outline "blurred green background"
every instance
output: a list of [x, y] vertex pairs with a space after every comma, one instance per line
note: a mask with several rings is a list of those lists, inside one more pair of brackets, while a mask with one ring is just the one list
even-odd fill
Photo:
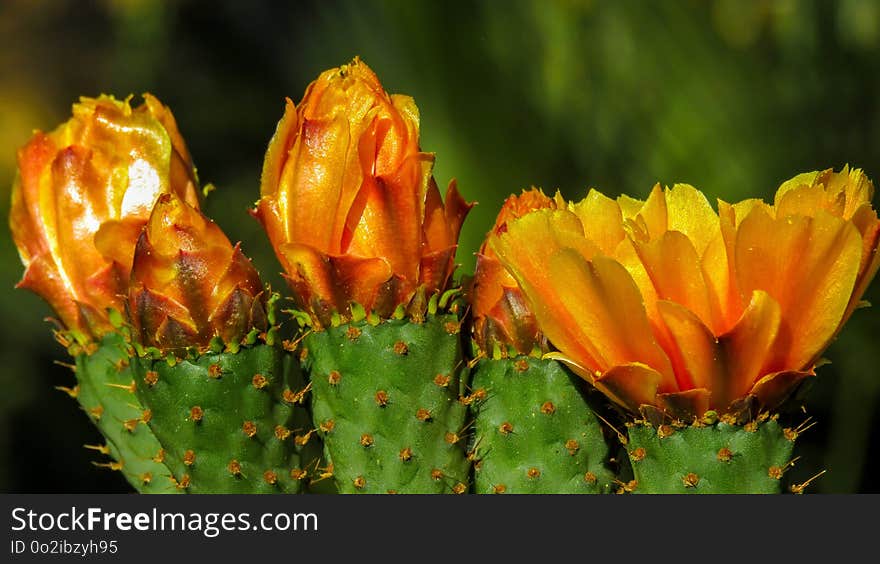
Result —
[[[245, 212], [257, 198], [262, 156], [288, 95], [298, 103], [307, 84], [321, 72], [359, 56], [378, 73], [388, 91], [413, 95], [421, 111], [422, 147], [437, 154], [436, 177], [441, 187], [454, 177], [466, 198], [480, 202], [465, 223], [459, 254], [463, 272], [472, 272], [475, 251], [505, 196], [534, 184], [576, 199], [592, 185], [611, 195], [623, 192], [643, 198], [654, 183], [691, 182], [715, 199], [769, 198], [779, 183], [799, 172], [851, 164], [880, 180], [880, 1], [775, 0], [593, 1], [581, 0], [432, 2], [329, 0], [289, 2], [102, 0], [4, 0], [0, 7], [0, 205], [6, 218], [17, 150], [35, 129], [49, 130], [68, 118], [71, 103], [80, 95], [153, 93], [172, 108], [204, 181], [217, 185], [205, 208], [280, 289], [279, 268], [257, 223]], [[81, 447], [101, 440], [75, 402], [52, 387], [72, 384], [72, 375], [54, 362], [68, 359], [51, 337], [45, 304], [29, 292], [13, 289], [23, 270], [6, 228], [0, 242], [0, 466], [0, 492], [71, 492], [130, 491], [119, 474], [91, 466], [92, 454]], [[798, 443], [792, 477], [801, 480], [828, 469], [808, 492], [849, 493], [880, 491], [880, 376], [880, 311], [859, 310], [826, 355], [834, 362], [821, 368], [805, 407], [818, 423]], [[880, 283], [874, 282], [866, 298], [877, 302]]]

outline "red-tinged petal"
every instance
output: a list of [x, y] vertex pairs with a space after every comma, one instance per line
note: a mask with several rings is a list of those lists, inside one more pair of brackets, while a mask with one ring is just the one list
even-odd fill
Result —
[[59, 269], [50, 256], [45, 254], [31, 258], [22, 278], [15, 287], [30, 290], [40, 296], [50, 304], [61, 322], [66, 327], [86, 327], [80, 322], [79, 311], [76, 300], [71, 299], [71, 295], [67, 283], [60, 275]]
[[733, 399], [744, 397], [763, 373], [764, 367], [770, 363], [774, 349], [779, 343], [778, 339], [782, 320], [781, 306], [767, 293], [759, 290], [753, 293], [748, 306], [739, 321], [730, 332], [719, 337], [719, 341], [727, 368], [727, 379], [725, 386], [727, 403], [720, 404], [716, 407], [726, 407]]
[[[175, 340], [179, 336], [187, 335], [195, 337], [200, 333], [195, 321], [190, 317], [188, 309], [183, 305], [168, 297], [153, 292], [146, 288], [139, 288], [132, 291], [130, 300], [134, 326], [140, 336], [139, 343], [148, 346], [167, 346], [170, 340]], [[174, 320], [170, 327], [174, 331], [168, 332], [168, 318]], [[191, 342], [175, 344], [174, 348], [191, 344]]]
[[702, 417], [711, 406], [712, 394], [710, 390], [703, 388], [697, 388], [684, 391], [657, 395], [656, 405], [663, 411], [670, 416], [675, 419], [686, 422], [690, 422]]
[[667, 350], [676, 368], [676, 377], [680, 390], [684, 391], [696, 388], [704, 388], [712, 391], [712, 405], [716, 407], [726, 407], [732, 399], [727, 383], [728, 376], [725, 364], [726, 359], [720, 351], [715, 337], [698, 316], [681, 305], [673, 302], [661, 301], [657, 303], [660, 314], [673, 339], [675, 347], [673, 351]]
[[601, 391], [612, 401], [637, 414], [641, 405], [656, 405], [658, 392], [661, 386], [661, 382], [665, 379], [659, 372], [649, 366], [638, 363], [614, 366], [594, 379], [594, 386]]
[[320, 253], [314, 249], [304, 245], [288, 244], [281, 247], [280, 251], [286, 265], [290, 265], [286, 269], [288, 279], [301, 301], [300, 305], [316, 315], [322, 324], [327, 325], [333, 312], [345, 313], [349, 306], [348, 299], [369, 309], [375, 299], [378, 289], [388, 282], [393, 274], [389, 265], [383, 259], [375, 258], [331, 257]]
[[439, 250], [430, 254], [424, 255], [420, 258], [419, 277], [419, 285], [423, 286], [428, 294], [432, 294], [446, 287], [454, 268], [454, 258], [457, 247], [453, 246], [446, 249]]
[[227, 343], [240, 341], [253, 327], [262, 332], [267, 329], [267, 322], [264, 307], [251, 291], [242, 289], [237, 287], [232, 290], [224, 301], [219, 301], [219, 304], [211, 314], [208, 320], [214, 334], [219, 336]]
[[771, 410], [777, 407], [785, 401], [797, 388], [806, 378], [815, 376], [814, 371], [783, 371], [769, 374], [764, 376], [756, 383], [750, 391], [750, 394], [756, 397], [765, 410]]

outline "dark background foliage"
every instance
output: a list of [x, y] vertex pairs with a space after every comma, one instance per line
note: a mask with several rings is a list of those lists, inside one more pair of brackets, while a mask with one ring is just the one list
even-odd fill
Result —
[[[6, 217], [17, 151], [34, 129], [50, 130], [68, 117], [71, 103], [80, 95], [153, 93], [172, 108], [204, 181], [217, 185], [204, 208], [252, 258], [276, 288], [283, 288], [277, 263], [260, 228], [246, 211], [258, 197], [261, 160], [287, 96], [298, 102], [307, 84], [322, 71], [359, 56], [377, 72], [388, 91], [413, 95], [421, 111], [422, 149], [437, 153], [436, 175], [441, 187], [455, 177], [465, 197], [479, 202], [464, 226], [459, 255], [462, 273], [472, 272], [473, 255], [506, 195], [534, 185], [578, 199], [592, 186], [610, 195], [646, 196], [653, 183], [690, 182], [713, 199], [769, 198], [780, 182], [800, 172], [851, 164], [880, 179], [880, 73], [880, 3], [870, 0], [684, 0], [663, 2], [563, 0], [497, 2], [489, 0], [435, 2], [324, 0], [286, 2], [103, 0], [3, 0], [0, 9], [0, 208]], [[7, 229], [0, 238], [0, 402], [0, 492], [71, 492], [130, 491], [118, 474], [91, 466], [93, 455], [82, 447], [101, 440], [75, 402], [53, 387], [72, 383], [71, 375], [54, 361], [68, 360], [49, 332], [47, 306], [31, 293], [12, 289], [23, 271]], [[878, 413], [880, 316], [874, 308], [858, 311], [827, 353], [833, 364], [823, 366], [806, 400], [805, 411], [818, 422], [798, 444], [794, 478], [802, 480], [827, 468], [810, 492], [880, 492], [880, 417]], [[877, 300], [877, 282], [865, 297]]]

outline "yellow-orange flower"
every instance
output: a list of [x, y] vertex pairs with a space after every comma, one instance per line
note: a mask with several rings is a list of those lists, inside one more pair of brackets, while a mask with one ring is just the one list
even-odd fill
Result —
[[491, 247], [492, 240], [507, 232], [507, 223], [535, 210], [565, 208], [566, 204], [559, 193], [551, 199], [539, 189], [533, 188], [507, 198], [498, 213], [495, 223], [478, 252], [470, 298], [473, 318], [473, 333], [477, 346], [483, 351], [493, 355], [496, 350], [504, 357], [511, 352], [515, 354], [529, 354], [537, 349], [545, 349], [545, 342], [535, 319], [517, 282], [502, 264]]
[[167, 193], [160, 196], [137, 243], [130, 280], [129, 308], [138, 341], [145, 346], [155, 346], [163, 350], [177, 350], [189, 347], [206, 349], [217, 336], [226, 344], [239, 343], [254, 328], [264, 332], [266, 328], [265, 293], [257, 271], [238, 245], [233, 246], [221, 229], [199, 211], [173, 194]]
[[803, 379], [813, 375], [817, 360], [857, 305], [878, 267], [877, 249], [880, 224], [871, 205], [873, 186], [860, 170], [836, 172], [830, 170], [798, 176], [779, 187], [773, 206], [756, 199], [733, 204], [719, 201], [717, 214], [701, 192], [686, 184], [663, 190], [657, 185], [645, 202], [624, 196], [615, 201], [591, 190], [586, 199], [565, 209], [534, 212], [508, 224], [508, 232], [493, 242], [494, 249], [519, 282], [546, 336], [558, 350], [558, 356], [615, 402], [635, 412], [647, 404], [684, 420], [699, 416], [710, 408], [725, 414], [778, 406]]
[[32, 290], [48, 302], [64, 328], [78, 331], [89, 337], [97, 337], [109, 330], [108, 308], [122, 309], [136, 240], [159, 194], [167, 192], [177, 193], [193, 205], [198, 205], [197, 179], [190, 156], [170, 111], [151, 95], [144, 94], [145, 103], [133, 110], [127, 101], [117, 101], [111, 97], [83, 98], [73, 106], [73, 117], [50, 133], [37, 132], [18, 153], [18, 172], [13, 188], [9, 221], [13, 237], [26, 270], [18, 286]]
[[421, 287], [427, 295], [445, 289], [451, 278], [459, 231], [469, 208], [451, 182], [444, 205], [432, 174], [434, 156], [419, 149], [419, 114], [412, 97], [386, 94], [373, 71], [356, 58], [352, 63], [323, 72], [307, 89], [298, 107], [288, 99], [286, 110], [268, 147], [261, 180], [261, 197], [254, 213], [266, 231], [301, 307], [310, 312], [315, 322], [326, 324], [334, 312], [346, 316], [353, 301], [382, 316], [387, 316], [400, 304], [408, 305]]

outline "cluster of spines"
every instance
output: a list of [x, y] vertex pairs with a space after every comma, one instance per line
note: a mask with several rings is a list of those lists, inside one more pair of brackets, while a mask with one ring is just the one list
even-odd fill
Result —
[[469, 489], [469, 464], [465, 457], [466, 406], [460, 399], [467, 377], [461, 346], [460, 304], [453, 298], [457, 292], [451, 291], [443, 295], [434, 295], [427, 302], [424, 318], [414, 319], [399, 307], [392, 318], [384, 320], [365, 314], [362, 308], [353, 306], [350, 320], [338, 319], [327, 328], [304, 334], [302, 353], [311, 381], [311, 401], [314, 426], [325, 447], [326, 466], [318, 469], [317, 481], [332, 476], [340, 492], [363, 493], [466, 493]]

